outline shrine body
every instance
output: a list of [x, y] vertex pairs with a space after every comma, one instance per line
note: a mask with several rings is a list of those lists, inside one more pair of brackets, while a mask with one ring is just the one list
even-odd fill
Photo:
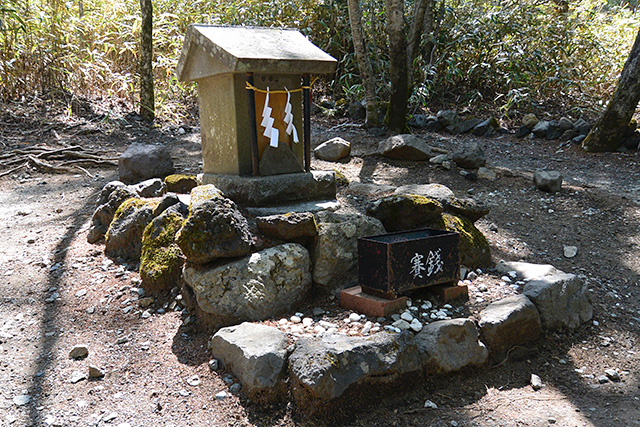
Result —
[[312, 76], [331, 73], [336, 69], [337, 61], [314, 45], [302, 34], [296, 30], [272, 28], [235, 27], [204, 25], [189, 25], [176, 73], [180, 81], [196, 81], [198, 86], [204, 176], [211, 175], [261, 176], [309, 172], [309, 139], [308, 118], [310, 106], [310, 88]]

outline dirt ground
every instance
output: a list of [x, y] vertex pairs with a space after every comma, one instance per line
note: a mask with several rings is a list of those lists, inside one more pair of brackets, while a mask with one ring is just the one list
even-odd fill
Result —
[[[584, 275], [594, 303], [594, 320], [569, 334], [549, 334], [508, 361], [443, 377], [413, 378], [393, 387], [351, 392], [340, 406], [320, 419], [307, 419], [288, 400], [266, 407], [248, 400], [241, 392], [217, 400], [215, 393], [229, 390], [229, 372], [210, 370], [207, 343], [211, 333], [198, 327], [175, 293], [155, 300], [151, 317], [143, 318], [138, 307], [139, 274], [104, 257], [103, 246], [87, 244], [86, 236], [97, 193], [105, 183], [118, 177], [116, 168], [86, 168], [88, 172], [52, 174], [25, 167], [0, 179], [0, 426], [293, 426], [316, 425], [392, 426], [640, 426], [640, 210], [640, 169], [638, 153], [585, 154], [576, 147], [546, 140], [519, 140], [507, 135], [493, 139], [477, 138], [483, 144], [490, 166], [499, 172], [497, 181], [468, 181], [455, 169], [445, 170], [425, 162], [392, 161], [372, 154], [380, 139], [345, 121], [314, 119], [313, 144], [339, 135], [352, 142], [352, 157], [340, 163], [313, 162], [314, 169], [340, 169], [349, 179], [381, 184], [442, 183], [461, 195], [470, 194], [489, 203], [492, 212], [477, 224], [490, 241], [493, 258], [551, 264], [564, 271]], [[77, 144], [114, 159], [132, 142], [154, 142], [168, 145], [179, 172], [199, 173], [200, 151], [198, 127], [145, 127], [130, 116], [116, 119], [100, 112], [71, 115], [55, 111], [24, 109], [15, 106], [0, 114], [0, 156], [15, 150], [42, 145], [57, 148]], [[472, 315], [495, 297], [516, 291], [499, 283], [500, 277], [490, 270], [471, 283], [469, 300], [454, 303]], [[540, 192], [532, 185], [531, 174], [536, 169], [558, 170], [566, 177], [562, 192], [553, 195]], [[365, 200], [342, 189], [338, 198], [346, 209], [361, 210]], [[448, 149], [458, 138], [435, 134], [423, 134], [430, 144]], [[105, 378], [74, 381], [74, 372], [86, 373], [90, 364], [103, 369]], [[69, 352], [75, 344], [86, 344], [90, 354], [83, 360], [69, 359]], [[320, 305], [341, 316], [335, 300], [320, 298], [301, 310]], [[606, 369], [616, 369], [621, 381], [599, 382]], [[529, 384], [531, 374], [540, 375], [545, 387], [535, 392]], [[563, 256], [563, 245], [578, 246], [574, 259]], [[426, 399], [436, 403], [437, 409], [423, 408]], [[0, 157], [0, 174], [10, 169]]]

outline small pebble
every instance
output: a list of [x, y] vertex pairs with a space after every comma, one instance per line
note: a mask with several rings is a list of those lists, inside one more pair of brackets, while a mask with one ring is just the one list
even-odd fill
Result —
[[355, 322], [360, 320], [360, 315], [356, 313], [352, 313], [349, 315], [349, 319], [351, 322]]
[[302, 320], [300, 316], [294, 315], [292, 317], [291, 315], [290, 321], [295, 324], [298, 324], [302, 322]]
[[69, 358], [76, 359], [80, 359], [84, 358], [88, 356], [88, 349], [87, 345], [81, 344], [80, 345], [76, 345], [71, 349], [69, 354]]
[[408, 321], [406, 322], [411, 322], [414, 318], [412, 314], [408, 311], [406, 311], [402, 313], [401, 318], [403, 320]]
[[89, 367], [88, 374], [88, 378], [93, 379], [99, 379], [104, 377], [105, 375], [104, 371], [100, 368], [94, 365], [90, 365]]
[[604, 373], [607, 377], [609, 379], [612, 381], [617, 382], [621, 380], [620, 375], [616, 370], [612, 369], [606, 369], [604, 372]]
[[217, 400], [223, 400], [228, 397], [228, 395], [226, 391], [223, 391], [216, 393], [215, 396]]
[[540, 390], [543, 386], [542, 380], [539, 376], [535, 374], [531, 374], [530, 384], [534, 391]]
[[73, 384], [77, 383], [83, 380], [87, 379], [87, 374], [81, 371], [74, 371], [72, 374], [70, 381]]
[[236, 394], [240, 392], [241, 388], [241, 384], [239, 383], [235, 383], [231, 385], [229, 389], [231, 393]]
[[209, 368], [213, 371], [217, 371], [219, 368], [219, 363], [217, 359], [212, 359], [207, 363], [209, 364]]
[[29, 395], [18, 395], [20, 396], [15, 396], [13, 399], [13, 403], [17, 406], [23, 406], [28, 404], [31, 400], [31, 396]]
[[436, 408], [438, 408], [437, 404], [429, 400], [426, 400], [424, 404], [424, 408], [438, 409]]
[[188, 384], [195, 387], [196, 386], [200, 385], [201, 381], [198, 375], [193, 375], [195, 376], [190, 377], [186, 380]]

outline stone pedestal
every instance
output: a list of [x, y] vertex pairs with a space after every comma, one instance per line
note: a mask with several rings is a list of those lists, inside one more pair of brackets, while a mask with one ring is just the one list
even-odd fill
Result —
[[256, 177], [250, 176], [203, 174], [199, 177], [202, 184], [213, 184], [223, 192], [225, 196], [240, 204], [247, 206], [270, 206], [289, 203], [294, 201], [317, 200], [331, 200], [336, 198], [336, 190], [335, 175], [333, 171], [313, 171], [308, 173], [299, 173]]

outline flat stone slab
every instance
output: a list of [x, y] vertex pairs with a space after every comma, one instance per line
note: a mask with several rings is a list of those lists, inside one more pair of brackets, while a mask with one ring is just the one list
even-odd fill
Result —
[[481, 333], [481, 338], [488, 348], [493, 358], [502, 358], [511, 347], [536, 340], [542, 333], [540, 316], [534, 304], [524, 295], [520, 294], [494, 302], [480, 312], [478, 322]]
[[558, 274], [562, 272], [550, 264], [535, 264], [523, 262], [511, 262], [501, 261], [495, 266], [499, 273], [506, 274], [514, 270], [522, 280], [530, 280], [546, 276]]
[[295, 201], [332, 200], [336, 198], [336, 188], [335, 175], [333, 171], [314, 171], [307, 173], [297, 173], [267, 176], [245, 176], [206, 174], [199, 175], [199, 179], [202, 184], [212, 184], [222, 191], [224, 195], [239, 204], [254, 207], [273, 206]]
[[350, 386], [367, 382], [389, 382], [403, 374], [420, 370], [420, 362], [417, 350], [411, 339], [410, 333], [399, 334], [379, 333], [369, 337], [352, 337], [336, 334], [325, 335], [321, 338], [303, 338], [299, 340], [294, 351], [289, 358], [290, 376], [293, 386], [293, 395], [300, 406], [317, 399], [326, 402], [341, 396]]
[[303, 201], [304, 202], [290, 203], [275, 206], [261, 207], [250, 207], [246, 208], [248, 213], [253, 216], [267, 216], [291, 213], [305, 213], [303, 212], [317, 213], [321, 211], [337, 211], [340, 207], [340, 203], [335, 199], [333, 200]]
[[428, 324], [415, 336], [414, 340], [419, 350], [423, 367], [427, 372], [436, 373], [447, 373], [459, 370], [468, 366], [479, 366], [485, 363], [488, 357], [488, 351], [485, 345], [478, 340], [478, 331], [473, 321], [466, 318], [455, 319], [438, 321]]
[[593, 308], [587, 286], [580, 278], [572, 274], [555, 274], [531, 281], [525, 285], [523, 292], [535, 305], [540, 315], [543, 327], [549, 330], [556, 330], [575, 329], [583, 323], [590, 320], [593, 315]]
[[282, 380], [284, 371], [287, 364], [287, 350], [288, 342], [286, 333], [276, 328], [264, 325], [245, 322], [239, 325], [223, 328], [218, 331], [212, 338], [209, 346], [213, 357], [221, 361], [223, 365], [229, 368], [240, 381], [245, 391], [250, 395], [255, 395], [266, 392], [274, 393], [283, 388]]

